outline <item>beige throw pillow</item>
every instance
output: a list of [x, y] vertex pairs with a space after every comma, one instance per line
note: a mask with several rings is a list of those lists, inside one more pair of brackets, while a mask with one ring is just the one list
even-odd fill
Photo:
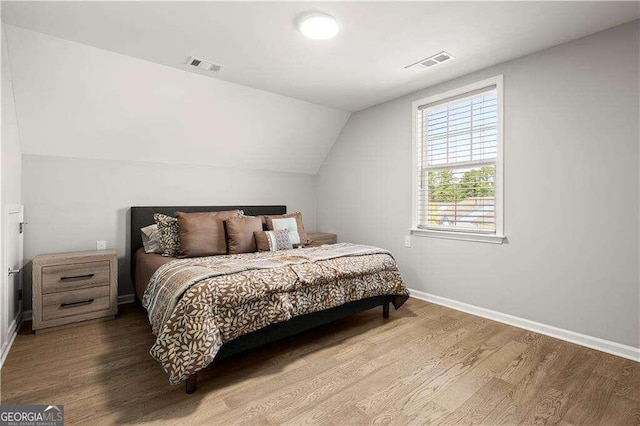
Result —
[[258, 251], [274, 251], [292, 249], [293, 245], [289, 239], [289, 234], [287, 230], [277, 230], [275, 231], [262, 231], [254, 233], [256, 243]]

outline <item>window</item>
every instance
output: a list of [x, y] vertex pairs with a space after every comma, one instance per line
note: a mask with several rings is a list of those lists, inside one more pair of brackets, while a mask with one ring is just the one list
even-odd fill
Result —
[[502, 176], [502, 75], [494, 78], [413, 103], [414, 125], [414, 149], [413, 234], [501, 243], [503, 239]]

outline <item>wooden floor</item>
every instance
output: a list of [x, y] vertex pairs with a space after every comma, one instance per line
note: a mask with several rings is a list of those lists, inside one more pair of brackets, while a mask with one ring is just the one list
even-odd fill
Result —
[[154, 339], [144, 313], [130, 305], [121, 307], [121, 315], [114, 321], [91, 324], [39, 335], [31, 334], [26, 327], [17, 338], [2, 371], [1, 392], [3, 404], [64, 404], [67, 424], [152, 423], [181, 424], [373, 424], [505, 424], [640, 425], [640, 364], [634, 362], [425, 302], [412, 299], [386, 321], [378, 308], [220, 363], [200, 373], [197, 392], [186, 396], [183, 387], [170, 386], [158, 363], [147, 354]]

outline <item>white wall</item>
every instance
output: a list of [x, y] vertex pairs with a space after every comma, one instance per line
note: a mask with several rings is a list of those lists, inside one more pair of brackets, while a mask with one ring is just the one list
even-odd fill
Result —
[[20, 144], [12, 85], [12, 78], [9, 59], [7, 53], [5, 34], [2, 30], [2, 143], [2, 201], [3, 205], [21, 203], [21, 148]]
[[23, 150], [24, 154], [45, 155], [79, 158], [146, 161], [179, 164], [194, 164], [315, 174], [348, 117], [349, 113], [180, 70], [23, 29], [6, 25]]
[[[315, 230], [316, 198], [315, 173], [347, 119], [348, 113], [156, 64], [7, 25], [7, 35], [23, 151], [23, 191], [26, 220], [29, 224], [25, 238], [25, 261], [41, 253], [96, 249], [96, 240], [106, 240], [108, 247], [117, 249], [120, 259], [120, 295], [132, 294], [125, 246], [128, 235], [125, 222], [127, 208], [136, 205], [286, 204], [290, 211], [301, 210], [309, 230]], [[28, 267], [25, 288], [25, 309], [30, 309], [30, 277]]]
[[[1, 52], [2, 56], [1, 67], [2, 90], [1, 95], [1, 120], [0, 162], [1, 166], [0, 179], [0, 222], [2, 223], [0, 231], [0, 270], [2, 274], [0, 278], [0, 284], [5, 285], [6, 273], [8, 266], [5, 261], [4, 246], [4, 241], [3, 237], [6, 233], [4, 220], [6, 208], [11, 205], [18, 205], [22, 203], [21, 190], [21, 151], [12, 86], [12, 78], [10, 64], [7, 53], [4, 24], [0, 27], [1, 37]], [[8, 286], [7, 293], [7, 300], [1, 300], [4, 295], [0, 287], [0, 311], [4, 321], [0, 321], [3, 326], [0, 332], [2, 336], [0, 342], [5, 343], [7, 339], [8, 326], [18, 315], [15, 302], [16, 296], [13, 286]]]
[[[318, 182], [318, 228], [339, 233], [339, 240], [376, 244], [392, 251], [410, 288], [635, 347], [640, 347], [639, 220], [639, 74], [639, 25], [637, 21], [484, 70], [353, 114], [321, 167]], [[402, 246], [411, 224], [411, 101], [504, 73], [505, 143], [505, 229], [509, 242], [503, 245], [414, 237], [412, 249]]]
[[[115, 248], [119, 255], [119, 295], [133, 294], [129, 272], [129, 258], [125, 247], [130, 232], [127, 223], [127, 211], [130, 206], [161, 205], [254, 205], [285, 204], [290, 211], [303, 211], [306, 229], [315, 230], [316, 193], [314, 175], [218, 168], [207, 166], [187, 166], [127, 161], [68, 159], [56, 157], [23, 155], [23, 183], [28, 231], [25, 236], [25, 259], [31, 259], [37, 254], [63, 251], [94, 250], [97, 240], [106, 240], [109, 248]], [[25, 304], [30, 304], [30, 289], [25, 289]]]

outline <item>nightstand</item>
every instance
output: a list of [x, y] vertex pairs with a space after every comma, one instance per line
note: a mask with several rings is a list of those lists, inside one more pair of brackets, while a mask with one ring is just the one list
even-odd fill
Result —
[[314, 247], [326, 244], [333, 244], [337, 243], [337, 235], [330, 233], [317, 232], [315, 233], [306, 233], [313, 242], [305, 247]]
[[117, 253], [113, 250], [94, 251], [41, 255], [33, 258], [33, 294], [32, 298], [33, 314], [32, 328], [37, 332], [63, 327], [90, 320], [113, 319], [117, 313]]

